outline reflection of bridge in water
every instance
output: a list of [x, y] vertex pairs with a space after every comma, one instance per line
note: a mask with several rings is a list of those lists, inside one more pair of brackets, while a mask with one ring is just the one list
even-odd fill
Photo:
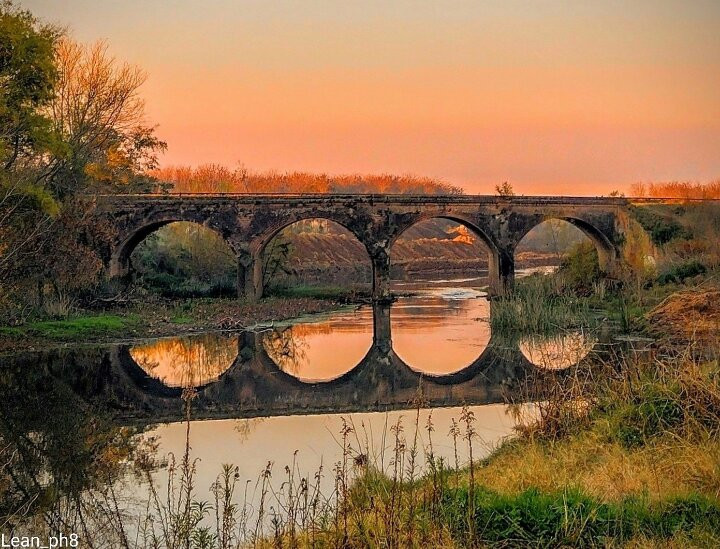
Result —
[[[390, 330], [390, 306], [376, 303], [374, 307], [373, 340], [368, 353], [354, 368], [337, 378], [323, 382], [305, 382], [285, 371], [272, 359], [262, 343], [263, 333], [245, 332], [237, 336], [237, 355], [228, 368], [214, 380], [199, 386], [192, 404], [192, 418], [235, 418], [306, 413], [325, 413], [398, 409], [419, 404], [430, 407], [531, 401], [538, 396], [528, 390], [533, 372], [539, 371], [516, 345], [495, 338], [469, 366], [452, 374], [437, 376], [422, 375], [405, 362], [393, 351]], [[183, 419], [182, 387], [174, 387], [151, 375], [134, 360], [129, 345], [47, 352], [42, 359], [28, 358], [29, 362], [45, 364], [51, 374], [88, 401], [99, 401], [115, 410], [121, 418], [142, 422], [178, 421]]]

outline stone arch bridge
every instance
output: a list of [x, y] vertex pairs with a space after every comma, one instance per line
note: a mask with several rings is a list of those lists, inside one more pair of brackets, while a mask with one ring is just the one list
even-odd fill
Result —
[[532, 228], [548, 219], [563, 219], [576, 226], [590, 238], [597, 248], [602, 269], [609, 274], [615, 272], [620, 261], [629, 204], [625, 198], [516, 196], [510, 197], [458, 195], [343, 195], [313, 194], [291, 195], [215, 194], [165, 194], [161, 195], [103, 195], [94, 197], [95, 214], [112, 227], [113, 241], [103, 245], [102, 254], [110, 277], [125, 278], [130, 274], [130, 255], [137, 245], [152, 232], [169, 223], [180, 221], [194, 222], [214, 230], [224, 238], [238, 258], [238, 293], [252, 301], [262, 296], [262, 253], [273, 237], [284, 228], [298, 221], [317, 218], [334, 221], [348, 229], [364, 246], [372, 263], [374, 300], [383, 300], [389, 297], [390, 267], [390, 249], [397, 238], [410, 227], [423, 220], [437, 218], [452, 220], [464, 225], [487, 245], [489, 252], [490, 292], [500, 295], [512, 286], [514, 277], [514, 251], [519, 242]]

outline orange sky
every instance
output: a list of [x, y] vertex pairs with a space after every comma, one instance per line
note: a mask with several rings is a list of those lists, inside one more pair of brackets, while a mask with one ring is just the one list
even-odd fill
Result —
[[239, 163], [256, 170], [301, 170], [331, 172], [393, 172], [435, 176], [461, 185], [469, 192], [492, 192], [494, 185], [508, 179], [519, 193], [602, 194], [640, 180], [692, 179], [704, 181], [720, 177], [720, 2], [713, 0], [606, 0], [602, 2], [489, 0], [481, 2], [376, 1], [158, 0], [27, 0], [22, 4], [41, 17], [66, 25], [79, 41], [108, 40], [114, 55], [142, 66], [150, 75], [144, 90], [150, 120], [159, 123], [158, 135], [170, 144], [162, 164]]

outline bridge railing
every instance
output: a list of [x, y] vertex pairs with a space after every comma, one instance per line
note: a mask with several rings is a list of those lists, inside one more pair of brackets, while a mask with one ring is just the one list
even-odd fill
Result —
[[271, 192], [261, 193], [249, 193], [233, 192], [223, 193], [201, 192], [171, 192], [167, 193], [102, 194], [84, 195], [89, 198], [116, 199], [129, 198], [141, 199], [148, 198], [168, 199], [181, 198], [200, 198], [267, 199], [318, 199], [325, 200], [364, 199], [376, 201], [413, 202], [425, 201], [430, 202], [435, 201], [465, 203], [481, 202], [498, 203], [510, 202], [519, 204], [540, 202], [545, 203], [590, 203], [613, 204], [644, 203], [687, 203], [720, 202], [719, 198], [665, 197], [638, 197], [634, 196], [624, 197], [547, 195], [520, 195], [510, 196], [467, 194], [414, 194], [380, 193], [278, 193]]

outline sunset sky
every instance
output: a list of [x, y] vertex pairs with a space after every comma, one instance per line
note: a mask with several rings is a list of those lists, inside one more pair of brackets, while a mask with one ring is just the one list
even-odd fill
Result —
[[107, 39], [113, 55], [145, 68], [149, 78], [144, 88], [149, 120], [158, 123], [158, 135], [170, 145], [161, 164], [242, 163], [252, 170], [304, 170], [334, 173], [388, 172], [435, 176], [463, 186], [469, 192], [492, 193], [495, 184], [506, 180], [524, 194], [602, 194], [641, 181], [683, 179], [704, 181], [720, 178], [720, 0], [556, 0], [445, 2], [408, 1], [134, 0], [21, 0], [21, 4], [43, 19], [62, 24], [81, 42]]

